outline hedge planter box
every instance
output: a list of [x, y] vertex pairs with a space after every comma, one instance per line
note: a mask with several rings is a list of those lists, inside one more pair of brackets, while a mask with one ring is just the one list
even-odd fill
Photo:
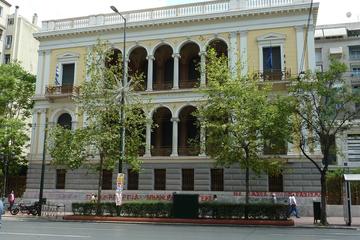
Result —
[[[282, 220], [287, 220], [288, 206], [283, 204], [256, 203], [252, 204], [236, 204], [212, 202], [207, 202], [198, 204], [198, 214], [197, 219], [230, 220], [264, 220], [268, 221], [273, 220], [277, 221]], [[94, 203], [73, 203], [72, 209], [75, 216], [103, 216], [114, 217], [137, 218], [166, 218], [168, 219], [174, 216], [173, 211], [173, 205], [171, 202], [151, 201], [144, 201], [140, 202], [126, 202], [120, 206], [116, 206], [115, 203], [101, 203], [99, 211], [97, 215], [97, 205]]]
[[187, 219], [165, 218], [145, 218], [123, 217], [97, 216], [79, 216], [73, 215], [75, 216], [64, 216], [64, 220], [77, 221], [89, 221], [112, 222], [125, 222], [130, 223], [128, 222], [137, 223], [159, 223], [182, 224], [189, 224], [212, 225], [257, 225], [278, 226], [294, 226], [294, 222], [292, 219], [286, 220], [259, 220], [253, 219], [249, 220], [241, 219]]

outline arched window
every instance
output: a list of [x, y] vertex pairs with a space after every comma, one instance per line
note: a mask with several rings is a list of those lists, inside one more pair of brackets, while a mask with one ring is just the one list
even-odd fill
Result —
[[72, 127], [72, 119], [71, 115], [67, 113], [64, 113], [60, 115], [57, 121], [57, 124], [66, 129], [71, 129]]
[[187, 106], [181, 110], [179, 117], [180, 120], [179, 125], [178, 144], [179, 142], [179, 155], [184, 156], [194, 156], [199, 154], [199, 143], [200, 131], [198, 122], [197, 117], [193, 115], [197, 109], [192, 106]]
[[147, 77], [148, 61], [146, 60], [147, 52], [145, 48], [141, 47], [137, 47], [130, 53], [129, 58], [129, 79], [131, 79], [136, 76], [142, 76], [142, 81], [140, 82], [136, 82], [135, 85], [135, 90], [140, 91], [146, 90], [147, 86]]
[[199, 52], [200, 50], [199, 46], [195, 43], [191, 42], [189, 42], [182, 47], [180, 51], [180, 57], [181, 55], [179, 73], [180, 73], [179, 82], [179, 87], [182, 88], [192, 88], [196, 87], [199, 81], [200, 77], [200, 72], [197, 70], [200, 60]]
[[171, 89], [173, 86], [173, 69], [174, 67], [172, 53], [173, 55], [173, 51], [172, 48], [168, 45], [164, 45], [157, 48], [154, 55], [155, 59], [155, 60], [153, 64], [153, 89], [156, 90], [164, 90]]
[[168, 156], [171, 154], [172, 146], [172, 126], [171, 117], [172, 115], [169, 109], [164, 107], [160, 107], [162, 108], [157, 109], [153, 116], [153, 121], [156, 127], [153, 130], [151, 138], [151, 143], [153, 147], [152, 150], [151, 154], [154, 156]]
[[209, 44], [207, 49], [211, 49], [211, 48], [215, 49], [216, 53], [217, 53], [217, 57], [223, 56], [228, 57], [228, 48], [227, 43], [220, 39], [213, 39]]

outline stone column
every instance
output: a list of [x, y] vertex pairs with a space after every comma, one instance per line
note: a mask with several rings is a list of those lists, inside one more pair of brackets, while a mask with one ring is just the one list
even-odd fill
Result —
[[[297, 67], [298, 65], [297, 73], [299, 74], [301, 70], [301, 63], [303, 54], [304, 40], [304, 26], [297, 26], [296, 29], [296, 35], [297, 53]], [[304, 67], [305, 65], [305, 58], [304, 60]]]
[[44, 142], [45, 138], [45, 134], [47, 113], [47, 109], [45, 108], [41, 109], [39, 109], [37, 113], [38, 114], [40, 115], [40, 121], [38, 127], [39, 127], [38, 138], [38, 148], [37, 152], [38, 154], [43, 153]]
[[199, 51], [200, 59], [200, 69], [201, 73], [199, 74], [201, 74], [200, 81], [200, 87], [205, 87], [206, 85], [206, 51], [201, 51], [200, 53]]
[[144, 157], [151, 157], [151, 133], [152, 119], [147, 119], [146, 126], [146, 139], [145, 152]]
[[153, 62], [155, 59], [153, 55], [149, 55], [147, 56], [148, 64], [147, 83], [147, 90], [145, 91], [151, 91], [153, 90], [152, 86], [153, 88]]
[[315, 51], [315, 47], [314, 32], [315, 31], [314, 26], [309, 26], [308, 30], [307, 41], [308, 65], [309, 70], [310, 70], [313, 72], [317, 71], [316, 70]]
[[173, 122], [173, 127], [172, 144], [172, 154], [169, 156], [173, 157], [177, 157], [178, 155], [178, 124], [180, 120], [179, 118], [171, 118], [171, 122]]
[[44, 51], [40, 50], [38, 52], [38, 64], [37, 69], [36, 86], [35, 95], [41, 95], [43, 86], [43, 69], [44, 55]]
[[[50, 73], [51, 57], [51, 52], [50, 50], [46, 50], [45, 53], [44, 63], [43, 78], [42, 78], [43, 80], [42, 95], [44, 95], [46, 90], [46, 88], [49, 84]], [[55, 72], [55, 69], [54, 70]]]
[[37, 113], [35, 110], [32, 114], [32, 124], [31, 135], [30, 150], [30, 154], [32, 155], [36, 153], [36, 140], [37, 142], [36, 136], [37, 120]]
[[174, 63], [173, 80], [173, 87], [172, 89], [174, 90], [179, 89], [179, 63], [180, 55], [179, 53], [175, 53], [171, 56], [174, 58]]
[[241, 72], [242, 76], [246, 76], [248, 73], [248, 60], [247, 43], [247, 39], [248, 41], [247, 35], [248, 37], [247, 31], [243, 31], [241, 32], [240, 33], [240, 56], [241, 68]]
[[205, 143], [206, 139], [206, 135], [205, 128], [203, 124], [201, 124], [200, 127], [200, 151], [199, 156], [203, 156], [202, 157], [206, 156], [206, 144], [205, 146], [206, 142]]
[[230, 35], [230, 39], [229, 56], [229, 62], [230, 70], [234, 77], [236, 76], [237, 72], [237, 50], [236, 52], [237, 46], [237, 32], [231, 32]]

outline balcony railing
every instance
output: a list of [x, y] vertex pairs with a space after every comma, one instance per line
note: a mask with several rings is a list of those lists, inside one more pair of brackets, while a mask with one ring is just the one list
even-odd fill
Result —
[[[163, 19], [180, 18], [180, 17], [195, 16], [218, 13], [228, 12], [232, 10], [248, 10], [262, 8], [266, 8], [309, 3], [311, 0], [248, 0], [240, 1], [239, 4], [230, 2], [230, 0], [216, 0], [212, 1], [202, 2], [155, 8], [132, 11], [122, 12], [122, 14], [127, 20], [128, 24], [139, 22], [143, 22]], [[41, 32], [57, 31], [90, 27], [107, 25], [122, 24], [123, 20], [119, 15], [115, 13], [109, 14], [102, 14], [76, 18], [63, 19], [57, 20], [43, 21]]]
[[291, 77], [291, 70], [289, 69], [284, 70], [276, 69], [271, 69], [273, 70], [268, 70], [255, 72], [254, 76], [255, 78], [259, 78], [264, 81], [285, 81], [290, 79]]
[[172, 152], [172, 147], [162, 146], [158, 147], [155, 147], [151, 149], [151, 155], [154, 156], [170, 156]]
[[179, 156], [198, 156], [200, 152], [200, 151], [199, 147], [178, 147], [178, 152]]
[[349, 55], [350, 60], [360, 60], [360, 52], [350, 52]]
[[79, 94], [79, 87], [77, 86], [69, 85], [51, 86], [52, 85], [46, 87], [45, 97], [61, 97], [74, 96]]
[[153, 85], [153, 89], [156, 90], [169, 90], [173, 88], [173, 84], [172, 82], [168, 82], [166, 83], [154, 83]]
[[200, 81], [196, 80], [180, 80], [179, 83], [179, 88], [184, 89], [195, 88], [199, 86], [200, 85]]

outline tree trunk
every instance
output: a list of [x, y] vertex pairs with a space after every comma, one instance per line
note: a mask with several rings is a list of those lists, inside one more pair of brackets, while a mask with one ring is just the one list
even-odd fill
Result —
[[322, 225], [328, 225], [327, 218], [326, 205], [327, 193], [326, 176], [326, 171], [322, 170], [324, 171], [321, 171], [321, 217], [320, 221]]
[[245, 219], [248, 219], [248, 207], [247, 207], [249, 203], [249, 195], [250, 191], [249, 186], [249, 167], [246, 167], [246, 173], [245, 177], [246, 177], [245, 181], [246, 185], [246, 189], [245, 204]]
[[103, 169], [103, 155], [104, 154], [100, 153], [100, 163], [99, 168], [98, 185], [98, 191], [97, 202], [97, 206], [96, 215], [101, 215], [101, 194], [102, 190], [103, 174], [102, 175]]

